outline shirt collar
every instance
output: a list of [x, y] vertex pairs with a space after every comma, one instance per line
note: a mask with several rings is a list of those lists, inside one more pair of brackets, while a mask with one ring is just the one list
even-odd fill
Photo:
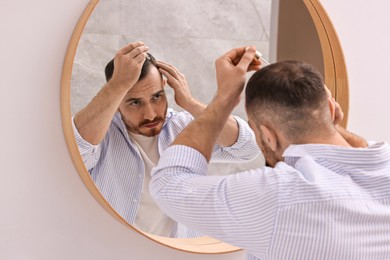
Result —
[[390, 148], [388, 142], [381, 142], [377, 143], [372, 143], [366, 148], [352, 148], [333, 145], [317, 144], [313, 144], [291, 145], [284, 151], [283, 155], [285, 163], [293, 166], [299, 158], [308, 156], [313, 158], [324, 159], [344, 164], [355, 165], [366, 165], [371, 167], [374, 165], [378, 166], [379, 165], [390, 162]]

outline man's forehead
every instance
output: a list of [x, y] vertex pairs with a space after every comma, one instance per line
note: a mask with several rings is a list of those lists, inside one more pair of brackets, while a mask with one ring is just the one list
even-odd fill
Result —
[[162, 85], [158, 86], [148, 85], [150, 86], [145, 86], [145, 87], [138, 90], [133, 90], [133, 89], [128, 92], [125, 97], [126, 99], [131, 98], [139, 99], [152, 97], [153, 96], [161, 92], [164, 92], [164, 87], [163, 89]]
[[125, 97], [126, 99], [133, 98], [137, 99], [148, 98], [154, 95], [164, 91], [164, 87], [161, 81], [157, 82], [153, 82], [147, 83], [149, 82], [143, 82], [146, 84], [138, 85], [136, 84], [132, 89], [128, 91]]

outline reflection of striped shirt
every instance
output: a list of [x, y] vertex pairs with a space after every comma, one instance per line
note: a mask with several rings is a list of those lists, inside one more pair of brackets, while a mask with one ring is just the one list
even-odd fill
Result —
[[187, 226], [203, 233], [247, 250], [249, 259], [341, 259], [361, 260], [376, 259], [390, 259], [390, 146], [386, 143], [371, 143], [368, 148], [349, 148], [320, 144], [292, 145], [284, 152], [285, 162], [278, 163], [275, 168], [266, 168], [248, 171], [228, 176], [204, 176], [207, 170], [207, 162], [199, 152], [186, 146], [178, 145], [168, 148], [161, 156], [158, 166], [152, 171], [151, 192], [159, 205], [169, 216]]
[[[138, 148], [134, 141], [128, 135], [127, 130], [123, 122], [119, 113], [116, 113], [109, 128], [107, 135], [99, 145], [92, 145], [82, 138], [73, 123], [75, 138], [81, 155], [86, 167], [99, 190], [103, 196], [114, 209], [130, 224], [134, 223], [141, 198], [143, 185], [145, 176], [145, 166]], [[255, 158], [260, 152], [258, 148], [252, 132], [246, 122], [239, 118], [236, 118], [239, 128], [239, 136], [237, 141], [233, 146], [223, 148], [220, 146], [216, 145], [213, 153], [213, 157], [216, 161], [233, 162], [240, 162], [249, 161]], [[166, 120], [162, 130], [158, 137], [158, 146], [160, 155], [168, 147], [185, 126], [192, 121], [193, 117], [187, 112], [176, 112], [171, 109], [168, 109]], [[183, 230], [180, 225], [178, 233], [183, 234]], [[177, 154], [178, 157], [182, 155]]]

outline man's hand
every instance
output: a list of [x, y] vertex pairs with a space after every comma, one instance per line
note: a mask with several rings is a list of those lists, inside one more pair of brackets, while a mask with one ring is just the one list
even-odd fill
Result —
[[143, 42], [135, 42], [129, 44], [118, 51], [115, 56], [114, 61], [114, 70], [113, 75], [109, 83], [117, 87], [123, 87], [129, 90], [133, 87], [138, 80], [141, 72], [142, 67], [145, 61], [146, 53], [149, 48], [145, 46]]
[[244, 87], [246, 79], [246, 72], [260, 69], [261, 62], [255, 58], [255, 47], [240, 47], [231, 50], [224, 55], [217, 59], [215, 63], [216, 67], [217, 79], [218, 87], [217, 96], [226, 98], [228, 102], [233, 101], [236, 106], [240, 99], [240, 95]]
[[363, 138], [355, 134], [348, 131], [343, 127], [340, 124], [344, 116], [344, 114], [339, 104], [332, 96], [332, 94], [330, 90], [325, 86], [326, 91], [328, 96], [328, 100], [334, 104], [335, 110], [335, 111], [333, 119], [333, 123], [335, 127], [338, 132], [345, 140], [349, 145], [355, 148], [364, 148], [368, 146], [368, 145], [367, 141]]
[[335, 110], [334, 116], [333, 119], [333, 123], [334, 125], [338, 125], [342, 122], [344, 115], [344, 114], [340, 105], [332, 96], [332, 94], [330, 90], [325, 86], [325, 89], [327, 93], [329, 102], [331, 102], [334, 104]]
[[[157, 65], [161, 73], [166, 77], [168, 85], [173, 88], [175, 94], [174, 96], [176, 104], [182, 108], [190, 112], [195, 104], [197, 105], [200, 103], [194, 99], [189, 89], [185, 76], [176, 68], [172, 65], [161, 61], [157, 61]], [[202, 105], [202, 110], [204, 107]]]
[[344, 115], [344, 114], [339, 103], [333, 98], [332, 99], [333, 103], [334, 101], [335, 109], [335, 114], [334, 119], [333, 121], [334, 125], [339, 125], [343, 119]]
[[212, 101], [197, 118], [193, 121], [180, 133], [172, 144], [175, 145], [185, 145], [193, 148], [197, 150], [209, 161], [211, 156], [214, 145], [218, 138], [227, 140], [221, 143], [230, 145], [237, 141], [238, 133], [238, 126], [234, 119], [230, 115], [235, 106], [244, 87], [246, 78], [245, 76], [247, 71], [260, 69], [260, 61], [255, 58], [255, 48], [251, 47], [246, 50], [245, 46], [231, 50], [217, 60], [216, 63], [218, 90], [216, 96]]
[[145, 60], [145, 56], [148, 49], [143, 42], [136, 42], [127, 45], [118, 51], [114, 59], [114, 69], [113, 76], [106, 85], [102, 88], [88, 105], [76, 114], [74, 121], [76, 127], [80, 135], [88, 142], [95, 145], [100, 143], [103, 139], [107, 132], [110, 124], [122, 101], [126, 94], [135, 84], [138, 80]]

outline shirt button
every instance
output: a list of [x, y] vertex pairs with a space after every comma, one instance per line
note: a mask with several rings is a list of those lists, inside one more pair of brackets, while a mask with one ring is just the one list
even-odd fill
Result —
[[135, 199], [134, 198], [132, 202], [135, 203], [138, 201]]
[[141, 178], [142, 178], [142, 174], [139, 174], [138, 177]]

